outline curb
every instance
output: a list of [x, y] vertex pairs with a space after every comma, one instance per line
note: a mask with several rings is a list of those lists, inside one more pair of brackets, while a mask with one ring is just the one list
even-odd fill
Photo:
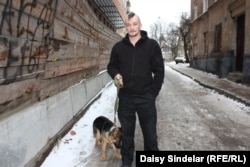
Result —
[[238, 96], [232, 93], [222, 89], [218, 88], [214, 86], [209, 85], [197, 79], [196, 79], [190, 75], [189, 75], [178, 70], [170, 66], [169, 67], [177, 72], [178, 72], [183, 75], [188, 77], [196, 82], [200, 85], [204, 87], [208, 88], [212, 90], [214, 90], [220, 94], [224, 95], [232, 99], [240, 102], [246, 104], [244, 105], [250, 106], [250, 102], [249, 102], [243, 98], [242, 97], [238, 97]]

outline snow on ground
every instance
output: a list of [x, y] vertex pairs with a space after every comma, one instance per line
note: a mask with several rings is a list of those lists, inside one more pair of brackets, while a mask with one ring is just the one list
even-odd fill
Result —
[[56, 147], [54, 147], [50, 154], [41, 166], [42, 167], [53, 167], [57, 166], [64, 167], [75, 167], [79, 166], [83, 167], [83, 166], [87, 161], [89, 156], [94, 148], [94, 144], [95, 140], [94, 140], [92, 128], [92, 124], [95, 118], [101, 115], [108, 117], [112, 122], [114, 119], [114, 104], [116, 96], [116, 89], [113, 84], [109, 85], [103, 89], [101, 96], [98, 100], [93, 103], [84, 115], [72, 128], [58, 143]]
[[[190, 64], [188, 63], [180, 63], [176, 64], [173, 60], [172, 62], [165, 63], [168, 65], [171, 65], [176, 67], [179, 68], [190, 68]], [[220, 78], [216, 75], [211, 73], [204, 72], [206, 71], [199, 70], [199, 72], [204, 73], [209, 77], [212, 78]]]
[[[56, 147], [52, 150], [50, 154], [41, 166], [42, 167], [53, 167], [57, 166], [64, 167], [77, 167], [79, 166], [84, 167], [88, 160], [89, 156], [92, 152], [94, 148], [94, 139], [92, 129], [92, 124], [95, 118], [101, 115], [105, 116], [112, 120], [114, 119], [114, 106], [116, 95], [116, 89], [114, 84], [110, 84], [101, 91], [101, 97], [93, 103], [83, 116], [73, 127], [58, 143]], [[233, 107], [237, 108], [241, 108], [242, 110], [247, 112], [250, 111], [250, 107], [248, 107], [243, 104], [232, 100]], [[199, 85], [191, 79], [175, 71], [171, 71], [174, 72], [181, 77], [184, 82], [193, 82], [192, 85], [197, 86]], [[212, 90], [208, 90], [215, 96], [220, 96], [220, 98], [228, 98], [224, 96], [220, 95], [216, 92]], [[178, 64], [178, 68], [187, 68], [188, 64]], [[166, 73], [170, 72], [172, 68], [166, 67]], [[214, 78], [218, 76], [211, 74], [207, 75]]]
[[[178, 72], [172, 70], [170, 67], [166, 66], [165, 65], [166, 74], [170, 72], [170, 71], [175, 73], [175, 75], [178, 75], [184, 83], [194, 86], [202, 87], [203, 89], [207, 89], [213, 96], [218, 97], [218, 96], [222, 99], [231, 101], [232, 107], [235, 108], [240, 108], [245, 112], [250, 114], [250, 107], [245, 105], [245, 104], [232, 99], [232, 98], [225, 96], [222, 95], [217, 92], [217, 91], [206, 88], [202, 86], [190, 78], [185, 76]], [[168, 65], [175, 66], [175, 68], [190, 68], [190, 67], [189, 63], [179, 63], [177, 64], [173, 61], [165, 64]], [[206, 76], [213, 79], [217, 79], [220, 78], [216, 75], [211, 73], [208, 73], [204, 71], [199, 70], [200, 73], [205, 73]], [[247, 86], [240, 83], [238, 83], [236, 84], [240, 87], [247, 87]]]

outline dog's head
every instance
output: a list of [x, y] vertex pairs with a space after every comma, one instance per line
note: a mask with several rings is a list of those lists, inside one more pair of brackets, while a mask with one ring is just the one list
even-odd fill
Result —
[[116, 148], [120, 148], [122, 144], [122, 131], [121, 127], [115, 127], [110, 133], [109, 138], [110, 136], [110, 138], [113, 142]]

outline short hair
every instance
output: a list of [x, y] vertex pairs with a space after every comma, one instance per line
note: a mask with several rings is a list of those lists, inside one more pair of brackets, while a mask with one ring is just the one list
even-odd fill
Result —
[[128, 21], [129, 20], [135, 16], [137, 16], [140, 24], [141, 22], [140, 17], [133, 12], [130, 12], [127, 16]]
[[129, 19], [133, 18], [136, 14], [134, 12], [130, 12], [128, 15], [128, 19]]

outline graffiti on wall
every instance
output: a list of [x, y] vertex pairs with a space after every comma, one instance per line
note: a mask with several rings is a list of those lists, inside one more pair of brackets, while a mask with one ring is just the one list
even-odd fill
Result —
[[20, 0], [17, 5], [17, 1], [11, 0], [6, 0], [6, 3], [0, 7], [1, 14], [0, 25], [0, 78], [2, 81], [0, 84], [7, 84], [13, 82], [18, 78], [21, 78], [25, 75], [29, 75], [43, 71], [45, 61], [48, 56], [50, 43], [49, 38], [51, 35], [51, 29], [55, 13], [54, 12], [57, 1], [53, 0], [44, 1], [32, 0]]

